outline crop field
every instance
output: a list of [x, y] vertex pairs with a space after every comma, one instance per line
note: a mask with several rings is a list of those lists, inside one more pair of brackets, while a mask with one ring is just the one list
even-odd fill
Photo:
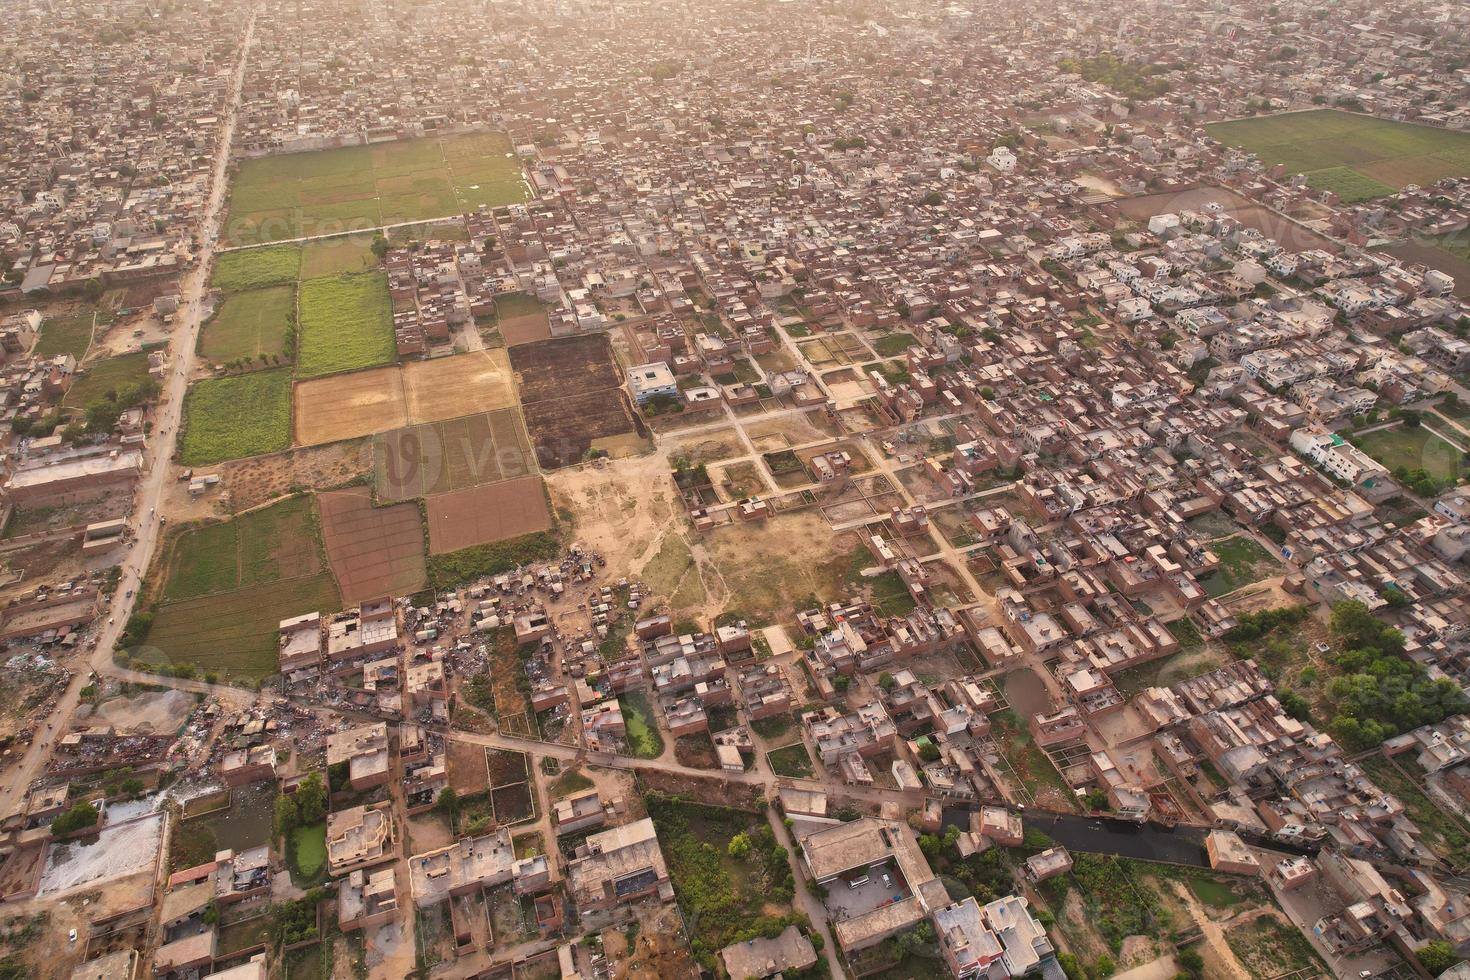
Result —
[[530, 444], [518, 409], [508, 408], [494, 412], [401, 428], [380, 434], [373, 441], [374, 479], [379, 499], [400, 500], [445, 493], [536, 473]]
[[135, 653], [139, 658], [153, 663], [184, 664], [230, 676], [263, 677], [276, 671], [278, 621], [313, 610], [328, 612], [341, 608], [337, 587], [323, 565], [312, 496], [301, 495], [243, 515], [230, 521], [188, 529], [172, 540], [157, 572], [162, 577], [161, 600], [148, 634], [147, 646], [155, 649]]
[[79, 361], [84, 357], [90, 345], [95, 315], [91, 309], [65, 316], [46, 318], [41, 324], [34, 352], [38, 357], [47, 358], [62, 354], [69, 354]]
[[291, 441], [291, 376], [288, 368], [199, 381], [190, 388], [185, 398], [184, 420], [179, 457], [184, 466], [201, 466], [244, 457], [276, 452], [287, 448]]
[[126, 387], [141, 385], [149, 380], [148, 355], [142, 351], [104, 359], [94, 362], [76, 374], [63, 400], [63, 405], [70, 408], [85, 408], [108, 399], [109, 392], [115, 393]]
[[530, 434], [540, 466], [551, 469], [579, 462], [589, 449], [605, 449], [613, 455], [641, 444], [643, 433], [621, 388], [621, 377], [606, 335], [597, 334], [529, 343], [512, 348], [509, 353]]
[[463, 353], [456, 356], [409, 362], [404, 367], [404, 385], [408, 417], [413, 422], [430, 422], [456, 418], [478, 412], [488, 412], [515, 406], [516, 398], [509, 358], [503, 349]]
[[227, 363], [238, 359], [271, 358], [279, 359], [286, 353], [295, 318], [295, 287], [291, 285], [278, 285], [229, 294], [204, 327], [199, 341], [200, 353], [214, 363]]
[[310, 378], [392, 363], [396, 356], [390, 302], [385, 274], [373, 273], [304, 281], [300, 287], [300, 333], [297, 358], [297, 377]]
[[580, 462], [589, 450], [605, 451], [613, 457], [629, 455], [644, 445], [645, 440], [626, 396], [619, 388], [576, 394], [525, 405], [525, 416], [539, 463], [544, 469], [552, 469]]
[[402, 372], [395, 366], [300, 382], [294, 388], [296, 443], [303, 446], [318, 445], [394, 429], [408, 424], [406, 400], [402, 387]]
[[1209, 125], [1206, 130], [1217, 140], [1253, 152], [1267, 165], [1283, 164], [1289, 172], [1304, 174], [1313, 187], [1336, 192], [1349, 202], [1365, 200], [1392, 192], [1409, 184], [1428, 185], [1444, 178], [1470, 175], [1470, 134], [1358, 115], [1337, 110], [1325, 109], [1259, 117]]
[[426, 501], [430, 553], [443, 554], [478, 545], [489, 544], [533, 532], [550, 530], [553, 526], [540, 476], [527, 476], [522, 478], [430, 496]]
[[229, 292], [295, 282], [300, 277], [301, 249], [299, 245], [278, 245], [218, 253], [211, 278], [211, 286]]
[[404, 365], [303, 381], [296, 386], [295, 395], [298, 444], [313, 445], [393, 430], [411, 425], [458, 418], [478, 412], [503, 410], [514, 406], [514, 392], [505, 353], [499, 350], [465, 354]]
[[357, 603], [381, 596], [413, 593], [423, 588], [426, 578], [423, 528], [419, 508], [411, 503], [375, 508], [366, 487], [346, 491], [319, 494], [323, 537], [328, 561], [335, 574], [344, 602]]
[[620, 386], [621, 380], [607, 335], [598, 333], [550, 340], [517, 346], [510, 353], [510, 362], [514, 370], [522, 402], [527, 403], [560, 396], [572, 392], [603, 389]]
[[299, 279], [307, 280], [372, 271], [378, 267], [378, 262], [372, 251], [373, 234], [356, 234], [304, 243], [300, 248], [301, 253]]
[[245, 514], [228, 521], [185, 530], [174, 539], [169, 550], [163, 596], [166, 601], [176, 601], [315, 574], [322, 570], [311, 496], [300, 495]]
[[231, 243], [244, 244], [374, 228], [382, 225], [444, 217], [474, 210], [482, 204], [496, 206], [524, 201], [530, 194], [508, 139], [500, 133], [479, 133], [265, 157], [242, 162], [231, 187], [226, 236]]
[[135, 652], [136, 658], [153, 663], [190, 665], [204, 672], [216, 671], [223, 677], [261, 678], [277, 672], [279, 621], [311, 611], [332, 612], [341, 609], [341, 601], [331, 576], [324, 571], [317, 574], [163, 605], [157, 610], [146, 642], [152, 649]]

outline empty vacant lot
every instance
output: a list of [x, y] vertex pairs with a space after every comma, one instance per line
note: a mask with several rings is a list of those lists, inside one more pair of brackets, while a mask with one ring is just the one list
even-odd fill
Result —
[[528, 476], [520, 478], [429, 497], [426, 502], [431, 554], [444, 554], [477, 545], [489, 544], [533, 532], [551, 530], [552, 522], [540, 476]]
[[410, 503], [375, 508], [366, 487], [326, 493], [319, 495], [323, 537], [327, 555], [345, 602], [356, 603], [382, 596], [394, 596], [415, 592], [422, 588], [426, 577], [423, 527], [418, 507]]
[[446, 492], [535, 473], [531, 449], [519, 411], [513, 407], [498, 411], [397, 429], [377, 436], [373, 444], [374, 471], [377, 494], [381, 499], [400, 500]]
[[1470, 175], [1470, 134], [1325, 109], [1244, 119], [1205, 127], [1216, 140], [1254, 152], [1267, 165], [1283, 164], [1290, 173], [1303, 173], [1315, 188], [1337, 192], [1346, 202], [1359, 201], [1386, 194], [1410, 184], [1430, 185], [1443, 178]]

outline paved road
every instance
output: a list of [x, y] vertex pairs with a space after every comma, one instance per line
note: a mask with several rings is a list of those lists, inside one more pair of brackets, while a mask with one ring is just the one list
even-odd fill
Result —
[[[152, 433], [145, 451], [145, 474], [135, 498], [137, 507], [129, 522], [137, 532], [122, 564], [122, 577], [99, 629], [91, 665], [94, 671], [136, 680], [142, 677], [119, 669], [113, 662], [113, 649], [134, 606], [137, 593], [159, 537], [160, 525], [155, 509], [162, 498], [177, 437], [185, 390], [203, 317], [201, 304], [224, 201], [227, 169], [248, 52], [253, 41], [254, 21], [253, 14], [242, 44], [219, 141], [210, 191], [200, 231], [202, 244], [194, 269], [180, 281], [180, 321], [170, 340], [168, 371], [154, 414]], [[0, 814], [9, 812], [23, 796], [50, 753], [55, 740], [66, 728], [89, 678], [89, 671], [81, 666], [59, 700], [45, 729], [37, 733], [28, 751], [0, 787]], [[186, 683], [172, 685], [190, 690]]]

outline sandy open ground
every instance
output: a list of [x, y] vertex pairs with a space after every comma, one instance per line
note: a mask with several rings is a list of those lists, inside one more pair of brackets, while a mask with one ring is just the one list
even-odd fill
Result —
[[552, 524], [540, 477], [529, 476], [432, 496], [426, 499], [431, 554], [441, 554], [480, 544], [486, 544], [537, 531], [548, 530]]
[[391, 596], [414, 592], [422, 588], [426, 579], [423, 534], [418, 507], [410, 503], [374, 508], [367, 487], [319, 494], [323, 538], [328, 559], [345, 603], [356, 603], [383, 596]]
[[195, 707], [194, 696], [188, 692], [173, 690], [165, 692], [142, 693], [132, 697], [115, 697], [107, 700], [93, 710], [90, 705], [84, 706], [78, 717], [96, 719], [114, 726], [119, 734], [162, 734], [174, 732], [188, 717]]
[[404, 367], [408, 417], [414, 423], [435, 421], [511, 407], [517, 404], [508, 354], [503, 348], [470, 352], [451, 357], [407, 363]]

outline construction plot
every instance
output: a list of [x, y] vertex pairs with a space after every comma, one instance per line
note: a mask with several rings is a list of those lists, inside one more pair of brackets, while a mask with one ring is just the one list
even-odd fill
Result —
[[550, 530], [552, 522], [540, 476], [527, 476], [522, 478], [431, 496], [426, 500], [429, 529], [429, 545], [431, 554], [443, 554], [473, 546], [492, 543], [532, 532]]
[[410, 503], [375, 508], [366, 488], [319, 494], [323, 537], [328, 559], [345, 603], [352, 604], [379, 597], [412, 593], [422, 588], [426, 580], [423, 532], [418, 508]]
[[388, 500], [406, 500], [534, 474], [536, 470], [523, 421], [515, 408], [510, 408], [470, 416], [400, 428], [378, 435], [373, 442], [374, 477], [378, 498]]

